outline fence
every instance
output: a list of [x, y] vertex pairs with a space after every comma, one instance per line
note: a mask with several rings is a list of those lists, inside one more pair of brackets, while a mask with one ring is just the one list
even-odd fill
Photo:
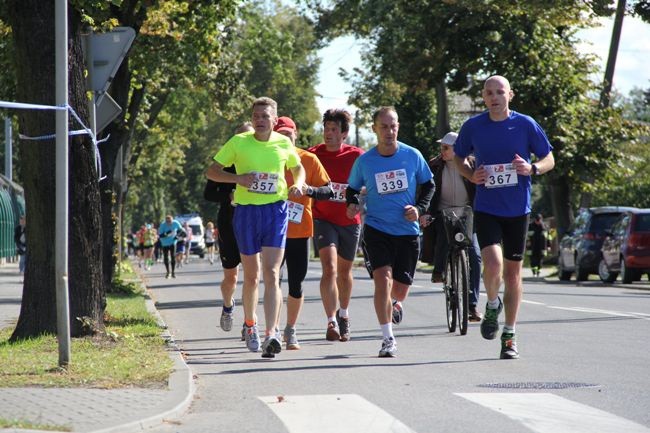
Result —
[[18, 225], [20, 216], [25, 214], [25, 205], [23, 188], [1, 175], [0, 176], [0, 259], [5, 258], [10, 258], [16, 255], [14, 239], [14, 228]]

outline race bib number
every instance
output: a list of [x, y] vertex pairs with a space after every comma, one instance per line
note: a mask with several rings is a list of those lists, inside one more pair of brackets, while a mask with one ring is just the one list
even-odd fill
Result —
[[253, 193], [268, 194], [272, 194], [277, 192], [278, 180], [278, 174], [268, 173], [256, 173], [256, 179], [248, 189], [248, 191]]
[[333, 197], [329, 199], [330, 201], [339, 202], [345, 202], [345, 192], [348, 185], [348, 184], [339, 183], [333, 182], [331, 182], [331, 187], [334, 193]]
[[287, 201], [287, 209], [289, 222], [298, 224], [302, 221], [304, 210], [304, 205], [296, 202], [291, 201]]
[[402, 169], [397, 170], [393, 170], [375, 174], [375, 179], [378, 193], [381, 195], [395, 193], [405, 191], [408, 189], [408, 181], [406, 171]]
[[498, 164], [486, 165], [485, 168], [487, 172], [487, 179], [485, 185], [488, 188], [511, 187], [518, 185], [518, 177], [514, 165], [510, 163], [506, 164]]

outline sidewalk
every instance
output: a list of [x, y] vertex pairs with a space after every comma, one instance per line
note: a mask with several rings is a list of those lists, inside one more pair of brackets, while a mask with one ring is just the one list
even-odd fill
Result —
[[[162, 424], [164, 420], [179, 417], [189, 408], [194, 392], [194, 387], [191, 372], [173, 343], [170, 352], [175, 368], [169, 379], [167, 390], [155, 390], [143, 388], [106, 389], [79, 388], [0, 388], [0, 418], [6, 420], [20, 420], [42, 425], [68, 426], [73, 432], [98, 433], [122, 433], [137, 432]], [[18, 272], [17, 264], [0, 265], [0, 328], [12, 326], [19, 316], [22, 292], [21, 277]], [[28, 433], [36, 430], [11, 429], [0, 429], [1, 433]], [[147, 300], [148, 308], [162, 321], [154, 307], [152, 300]], [[71, 357], [74, 363], [74, 352]]]

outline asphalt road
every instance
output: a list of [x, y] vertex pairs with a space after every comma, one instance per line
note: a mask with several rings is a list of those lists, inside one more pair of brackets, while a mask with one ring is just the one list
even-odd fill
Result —
[[[357, 270], [350, 311], [352, 339], [347, 343], [325, 341], [326, 321], [319, 295], [320, 263], [312, 262], [304, 285], [305, 303], [297, 331], [303, 349], [296, 351], [282, 351], [274, 360], [262, 359], [259, 353], [249, 353], [240, 339], [239, 324], [244, 320], [240, 306], [236, 310], [236, 326], [229, 334], [219, 329], [221, 267], [195, 257], [190, 265], [177, 270], [177, 279], [165, 280], [162, 264], [146, 273], [146, 281], [159, 310], [196, 376], [197, 394], [188, 414], [153, 431], [157, 433], [242, 432], [294, 433], [401, 432], [599, 432], [650, 432], [650, 351], [650, 286], [647, 282], [630, 285], [605, 285], [596, 281], [581, 284], [526, 278], [524, 299], [517, 328], [521, 360], [499, 360], [499, 340], [487, 341], [481, 338], [478, 324], [472, 324], [466, 337], [447, 332], [441, 285], [429, 283], [430, 274], [419, 272], [405, 305], [404, 323], [394, 328], [398, 344], [398, 356], [392, 359], [378, 358], [380, 332], [372, 303], [373, 285], [364, 269]], [[263, 306], [257, 309], [263, 324]], [[481, 310], [486, 298], [482, 292]]]

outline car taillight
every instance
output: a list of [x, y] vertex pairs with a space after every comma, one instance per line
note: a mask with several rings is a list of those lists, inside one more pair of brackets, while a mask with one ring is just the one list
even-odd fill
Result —
[[583, 235], [583, 239], [586, 240], [595, 240], [596, 238], [595, 234], [593, 233], [588, 232]]

